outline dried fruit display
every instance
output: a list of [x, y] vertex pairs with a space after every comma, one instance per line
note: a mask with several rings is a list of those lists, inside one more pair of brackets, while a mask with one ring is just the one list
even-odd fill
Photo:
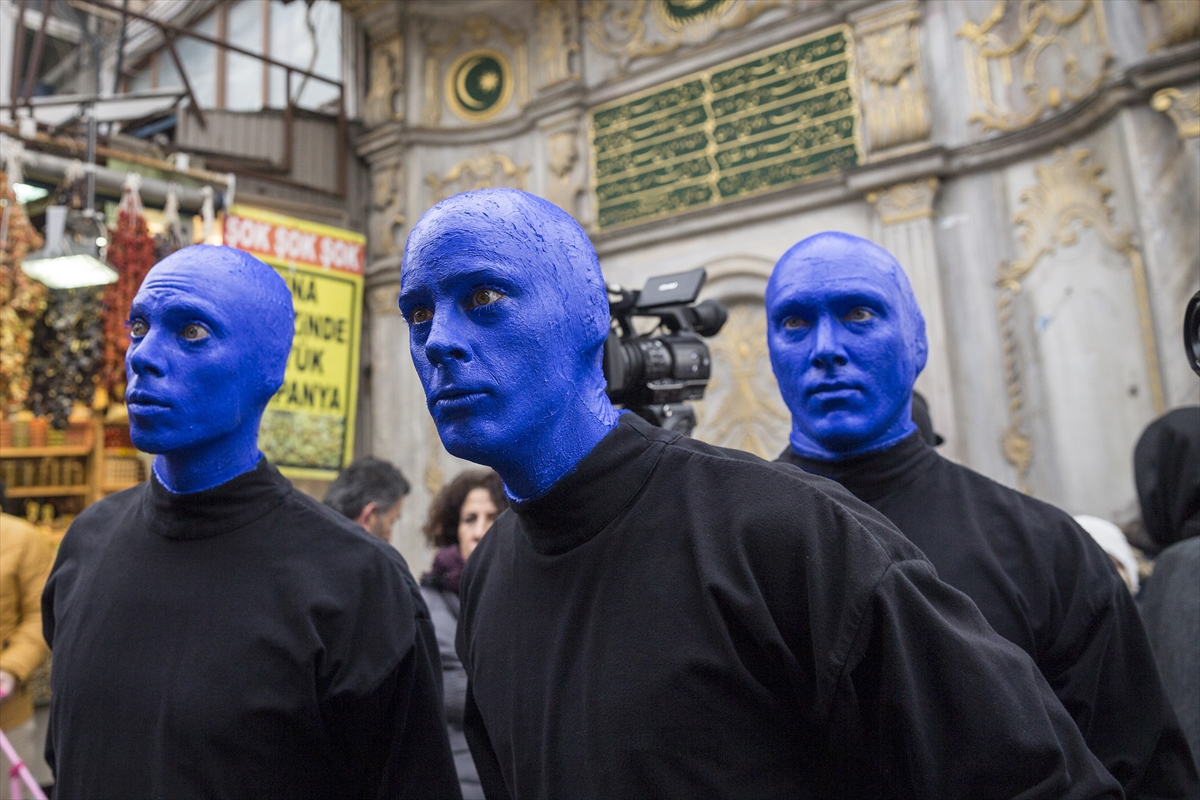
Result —
[[148, 229], [137, 188], [138, 180], [127, 180], [123, 197], [118, 210], [117, 224], [108, 245], [106, 260], [119, 273], [117, 282], [110, 285], [104, 295], [102, 312], [104, 349], [101, 377], [103, 386], [118, 398], [123, 397], [125, 374], [124, 360], [129, 341], [126, 325], [130, 305], [147, 273], [157, 261], [157, 246]]
[[74, 402], [91, 405], [95, 387], [94, 378], [100, 367], [104, 349], [100, 312], [102, 289], [94, 287], [69, 290], [56, 290], [48, 293], [45, 312], [33, 330], [32, 356], [30, 362], [32, 381], [26, 405], [36, 415], [50, 417], [52, 428], [66, 429]]
[[33, 227], [9, 185], [7, 175], [0, 173], [0, 297], [0, 412], [24, 404], [30, 384], [28, 365], [34, 323], [44, 307], [45, 286], [25, 276], [20, 266], [25, 255], [42, 247], [43, 239]]

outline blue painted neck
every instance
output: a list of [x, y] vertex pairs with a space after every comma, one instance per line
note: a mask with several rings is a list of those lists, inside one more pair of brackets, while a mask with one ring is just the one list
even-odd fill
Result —
[[499, 455], [503, 459], [491, 464], [504, 481], [506, 493], [513, 502], [527, 502], [545, 494], [561, 479], [570, 473], [618, 424], [619, 414], [601, 389], [600, 397], [589, 402], [577, 394], [572, 397], [573, 402], [565, 405], [538, 435], [536, 445], [514, 448]]
[[155, 476], [164, 487], [176, 494], [188, 494], [202, 491], [216, 487], [254, 469], [263, 456], [257, 445], [257, 434], [258, 424], [250, 427], [253, 435], [245, 436], [245, 429], [237, 429], [230, 436], [210, 442], [198, 448], [159, 454], [154, 458], [153, 467]]
[[793, 451], [799, 455], [815, 460], [835, 462], [889, 449], [905, 439], [918, 429], [911, 419], [911, 403], [905, 411], [907, 423], [901, 422], [889, 429], [887, 434], [875, 441], [856, 449], [837, 451], [826, 449], [801, 431], [795, 421], [789, 439], [789, 443]]

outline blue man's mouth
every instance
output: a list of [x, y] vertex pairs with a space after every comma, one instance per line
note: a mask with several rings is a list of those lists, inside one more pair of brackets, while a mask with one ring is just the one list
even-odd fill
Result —
[[855, 383], [846, 381], [831, 381], [821, 383], [807, 389], [806, 394], [810, 396], [839, 396], [862, 392], [862, 387]]
[[146, 413], [158, 410], [170, 409], [170, 404], [165, 401], [146, 393], [136, 391], [127, 393], [126, 400], [127, 408], [131, 411], [137, 413]]
[[468, 387], [449, 387], [436, 391], [429, 399], [428, 404], [431, 410], [435, 408], [446, 410], [463, 408], [471, 405], [487, 396], [487, 392], [483, 389]]

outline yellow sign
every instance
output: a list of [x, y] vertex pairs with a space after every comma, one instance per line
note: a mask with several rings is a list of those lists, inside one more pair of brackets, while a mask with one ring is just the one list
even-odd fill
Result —
[[294, 341], [283, 384], [264, 412], [258, 444], [268, 459], [289, 477], [331, 479], [352, 459], [356, 403], [358, 388], [365, 238], [360, 234], [247, 207], [233, 206], [224, 217], [224, 244], [248, 251], [277, 269], [291, 289], [296, 315]]

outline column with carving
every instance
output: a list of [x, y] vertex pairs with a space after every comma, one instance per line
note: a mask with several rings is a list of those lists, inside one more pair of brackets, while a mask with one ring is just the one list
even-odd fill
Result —
[[925, 146], [931, 133], [931, 115], [920, 67], [920, 53], [917, 28], [920, 12], [918, 3], [914, 0], [886, 7], [879, 11], [872, 11], [853, 20], [861, 102], [867, 147], [872, 160], [900, 155]]
[[928, 400], [935, 429], [947, 440], [941, 451], [950, 458], [958, 458], [957, 424], [952, 376], [950, 368], [949, 346], [933, 229], [933, 203], [939, 180], [931, 178], [900, 184], [868, 195], [866, 199], [874, 205], [882, 224], [882, 245], [894, 255], [906, 272], [925, 319], [928, 350], [926, 365], [915, 386]]

